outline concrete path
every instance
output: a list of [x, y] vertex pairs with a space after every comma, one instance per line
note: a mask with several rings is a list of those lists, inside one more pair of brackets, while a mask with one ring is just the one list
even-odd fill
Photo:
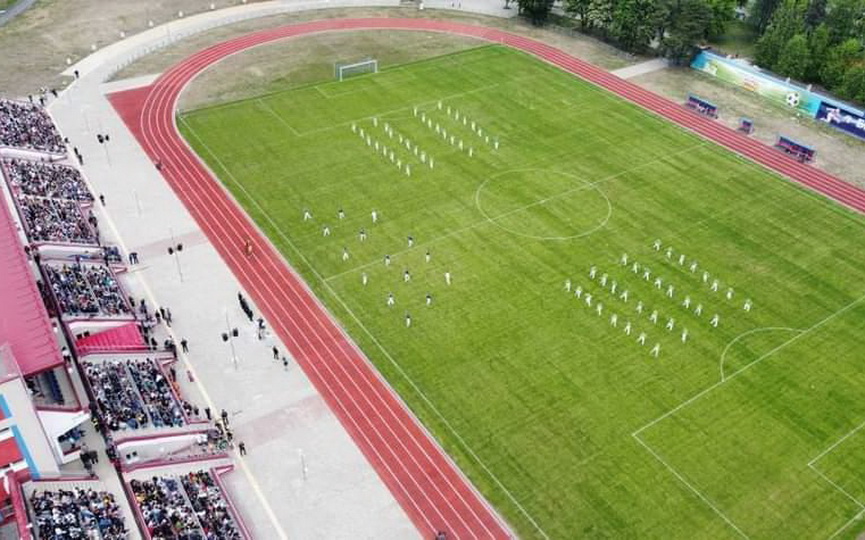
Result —
[[629, 79], [641, 75], [664, 69], [670, 66], [668, 60], [659, 58], [650, 60], [630, 66], [618, 69], [611, 72], [613, 74], [624, 79]]
[[[106, 100], [104, 93], [151, 83], [154, 75], [109, 84], [104, 82], [124, 66], [179, 39], [233, 22], [298, 10], [368, 5], [397, 6], [400, 0], [298, 0], [248, 4], [187, 17], [132, 36], [101, 49], [66, 70], [68, 76], [77, 70], [80, 76], [48, 107], [63, 134], [82, 151], [85, 159], [83, 170], [95, 195], [104, 194], [107, 207], [96, 209], [106, 237], [124, 249], [141, 253], [141, 263], [122, 279], [134, 295], [147, 298], [150, 304], [170, 307], [174, 315], [173, 336], [189, 340], [190, 353], [182, 356], [177, 371], [187, 370], [192, 375], [199, 406], [229, 410], [237, 441], [245, 441], [249, 454], [244, 458], [235, 457], [239, 469], [225, 478], [230, 493], [256, 538], [417, 538], [417, 530], [303, 373], [292, 361], [287, 369], [272, 358], [271, 348], [287, 349], [271, 336], [258, 340], [254, 325], [245, 319], [237, 303], [238, 282]], [[499, 0], [464, 0], [461, 9], [513, 17], [515, 10], [503, 10]], [[167, 247], [182, 240], [185, 248], [179, 256], [168, 256]], [[220, 336], [230, 328], [239, 328], [239, 337], [226, 344]], [[112, 140], [106, 145], [97, 144], [96, 135], [108, 133]]]

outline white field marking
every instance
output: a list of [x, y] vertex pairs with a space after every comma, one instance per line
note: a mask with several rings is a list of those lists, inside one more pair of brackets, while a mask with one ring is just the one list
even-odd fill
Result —
[[865, 421], [854, 428], [810, 461], [809, 461], [808, 465], [811, 466], [842, 443], [850, 437], [854, 435], [864, 427], [865, 427]]
[[720, 518], [743, 538], [750, 538], [738, 526], [717, 507], [701, 492], [697, 489], [685, 478], [662, 458], [659, 454], [643, 441], [639, 437], [637, 433], [631, 434], [638, 443], [639, 443], [663, 465], [681, 482], [702, 501], [714, 511]]
[[[493, 217], [491, 221], [488, 217], [466, 226], [430, 240], [422, 244], [418, 244], [416, 247], [431, 245], [440, 241], [486, 224], [494, 224], [493, 221], [511, 213], [521, 211], [562, 195], [565, 193], [561, 193], [542, 202], [535, 201], [524, 206]], [[600, 184], [614, 179], [622, 175], [687, 151], [691, 151], [698, 147], [706, 146], [705, 142], [674, 152], [667, 155], [600, 179], [594, 182], [590, 182], [572, 190], [565, 191], [568, 192], [577, 191], [594, 188]], [[325, 281], [330, 281], [346, 275], [373, 266], [381, 261], [377, 259], [348, 270], [334, 274], [326, 278]], [[392, 253], [392, 256], [402, 254], [411, 250], [409, 249], [405, 249]], [[478, 190], [486, 181], [486, 180], [479, 185]], [[477, 203], [477, 189], [476, 191], [476, 205]]]
[[716, 382], [657, 418], [651, 421], [633, 432], [633, 435], [637, 435], [661, 421], [698, 400], [708, 393], [762, 362], [784, 348], [816, 330], [840, 315], [848, 311], [865, 300], [864, 294], [806, 329], [801, 331], [789, 339], [745, 366], [734, 372], [723, 380]]
[[[287, 540], [288, 536], [278, 520], [273, 509], [263, 493], [261, 487], [246, 462], [239, 455], [239, 450], [234, 450], [238, 454], [237, 458], [232, 460], [235, 464], [239, 466], [254, 492], [280, 539]], [[214, 411], [218, 410], [189, 359], [189, 355], [178, 349], [177, 353], [182, 360], [184, 366], [193, 376], [194, 384], [209, 408]], [[123, 253], [128, 253], [129, 251], [111, 215], [103, 208], [104, 220], [113, 234], [116, 241]], [[136, 276], [144, 291], [145, 295], [153, 306], [160, 305], [156, 297], [143, 274], [137, 272]], [[172, 327], [168, 326], [165, 330], [174, 343], [179, 343], [180, 339], [175, 333]], [[85, 174], [85, 181], [93, 192], [90, 181]]]
[[[191, 133], [215, 159], [217, 163], [254, 204], [309, 268], [318, 279], [381, 350], [388, 359], [460, 443], [463, 447], [475, 460], [544, 538], [549, 539], [547, 535], [523, 506], [518, 502], [514, 496], [481, 460], [429, 399], [390, 354], [363, 324], [309, 262], [305, 256], [270, 216], [225, 166], [187, 123]], [[427, 428], [418, 421], [414, 423], [432, 440], [439, 454], [449, 463], [454, 471], [461, 477], [472, 492], [476, 494], [478, 499], [498, 521], [504, 530], [511, 530], [507, 525], [448, 454], [443, 451]], [[311, 297], [321, 308], [323, 312], [329, 312], [304, 281], [299, 280], [300, 286], [306, 289]], [[346, 342], [363, 357], [366, 358], [341, 325], [336, 325], [345, 338]], [[398, 403], [412, 418], [416, 417], [398, 394], [390, 390]], [[387, 389], [392, 388], [370, 362], [374, 376], [378, 378]]]
[[743, 332], [732, 339], [726, 346], [721, 354], [719, 366], [721, 378], [721, 382], [725, 381], [724, 364], [727, 353], [731, 347], [741, 339], [755, 333], [774, 331], [780, 331], [801, 332], [802, 330], [789, 327], [762, 327]]
[[[300, 136], [300, 133], [292, 126], [280, 115], [270, 106], [265, 103], [262, 99], [255, 100], [262, 105], [265, 109], [281, 123], [285, 126], [296, 136]], [[188, 126], [188, 123], [184, 122], [187, 126]]]
[[856, 514], [849, 520], [838, 529], [831, 535], [826, 540], [832, 540], [836, 537], [848, 527], [853, 523], [861, 518], [865, 514], [865, 510], [862, 510]]
[[854, 497], [850, 493], [840, 486], [834, 481], [827, 476], [821, 471], [811, 464], [809, 462], [808, 467], [818, 475], [824, 480], [849, 499], [859, 507], [860, 511], [865, 510], [865, 505]]

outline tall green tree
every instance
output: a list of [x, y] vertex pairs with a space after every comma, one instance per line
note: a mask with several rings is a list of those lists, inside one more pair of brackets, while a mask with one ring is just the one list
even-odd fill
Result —
[[588, 31], [591, 27], [591, 20], [588, 15], [591, 2], [591, 0], [565, 0], [564, 7], [565, 11], [571, 16], [579, 19], [581, 28]]
[[831, 45], [831, 39], [829, 30], [825, 23], [818, 26], [809, 36], [809, 45], [811, 60], [805, 78], [808, 82], [821, 82], [820, 71], [827, 56]]
[[642, 52], [647, 49], [655, 33], [658, 10], [656, 0], [619, 0], [614, 8], [611, 24], [611, 35], [621, 47], [630, 52]]
[[805, 26], [807, 31], [810, 32], [814, 31], [824, 20], [826, 16], [828, 0], [810, 0], [805, 13]]
[[753, 5], [750, 12], [751, 22], [757, 32], [761, 34], [765, 31], [769, 24], [775, 11], [781, 3], [781, 0], [756, 0]]
[[848, 39], [853, 38], [865, 39], [865, 35], [862, 35], [865, 13], [865, 0], [832, 0], [828, 6], [825, 20], [830, 32], [833, 44], [840, 43]]
[[825, 86], [831, 89], [840, 87], [848, 70], [862, 59], [862, 45], [857, 39], [851, 38], [831, 48], [828, 53], [820, 71], [820, 76], [822, 81]]
[[668, 14], [669, 19], [666, 25], [667, 30], [661, 42], [661, 52], [675, 64], [685, 64], [694, 54], [697, 46], [705, 37], [712, 20], [712, 9], [702, 0], [676, 0], [670, 6]]
[[551, 11], [553, 4], [553, 0], [518, 0], [519, 13], [529, 18], [532, 23], [539, 26], [544, 24], [547, 20]]
[[865, 62], [861, 62], [853, 66], [848, 69], [844, 76], [843, 82], [839, 90], [840, 95], [845, 98], [863, 103], [865, 103]]
[[756, 60], [759, 65], [770, 69], [774, 69], [785, 46], [795, 35], [805, 33], [804, 14], [807, 7], [806, 0], [784, 0], [782, 4], [777, 8], [767, 29], [757, 44]]
[[789, 39], [781, 51], [775, 69], [780, 74], [793, 79], [803, 80], [810, 66], [811, 59], [807, 36], [803, 34], [798, 34]]
[[729, 24], [735, 18], [735, 10], [739, 0], [706, 0], [706, 2], [711, 9], [712, 17], [707, 37], [719, 37], [725, 33]]
[[604, 36], [608, 36], [613, 19], [613, 15], [615, 8], [616, 0], [590, 0], [587, 16], [592, 26], [600, 30]]

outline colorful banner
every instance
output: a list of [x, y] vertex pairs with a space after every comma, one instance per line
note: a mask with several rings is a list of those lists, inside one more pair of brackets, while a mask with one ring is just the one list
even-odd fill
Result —
[[835, 104], [823, 101], [820, 105], [816, 117], [819, 120], [825, 122], [838, 129], [861, 139], [865, 140], [865, 114], [845, 108]]
[[799, 111], [811, 116], [815, 116], [824, 97], [808, 90], [762, 72], [750, 65], [740, 60], [731, 59], [708, 51], [702, 51], [691, 64], [692, 68], [703, 71], [724, 81], [767, 98], [776, 103]]

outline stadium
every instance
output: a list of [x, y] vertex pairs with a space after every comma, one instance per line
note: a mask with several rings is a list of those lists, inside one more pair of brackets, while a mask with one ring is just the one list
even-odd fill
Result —
[[[105, 3], [81, 0], [75, 9], [51, 2], [0, 2], [0, 48], [8, 51], [0, 76], [0, 473], [0, 539], [543, 538], [857, 538], [865, 532], [864, 429], [862, 318], [865, 314], [865, 114], [856, 106], [854, 78], [801, 73], [783, 50], [767, 61], [787, 3], [760, 24], [761, 3], [748, 3], [747, 24], [760, 31], [753, 63], [723, 49], [734, 45], [708, 32], [680, 51], [675, 15], [653, 44], [632, 52], [625, 31], [599, 32], [576, 2], [516, 5], [490, 0], [403, 2], [386, 0]], [[830, 2], [807, 38], [846, 7]], [[862, 58], [862, 46], [849, 60], [852, 74]]]

